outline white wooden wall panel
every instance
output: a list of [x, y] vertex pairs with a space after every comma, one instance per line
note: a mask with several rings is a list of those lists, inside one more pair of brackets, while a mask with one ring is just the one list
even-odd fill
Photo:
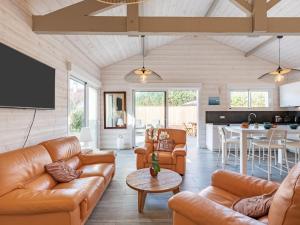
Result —
[[[28, 1], [21, 1], [1, 0], [0, 9], [0, 42], [10, 46], [28, 55], [53, 67], [56, 69], [56, 109], [52, 110], [38, 111], [36, 118], [28, 144], [29, 145], [35, 144], [47, 139], [59, 137], [67, 135], [67, 99], [68, 93], [67, 89], [68, 85], [67, 66], [67, 61], [72, 62], [82, 68], [98, 80], [100, 80], [100, 69], [88, 59], [76, 48], [68, 40], [61, 36], [39, 36], [31, 31], [31, 15], [28, 9]], [[25, 139], [33, 114], [33, 110], [15, 109], [0, 109], [0, 152], [8, 151], [17, 148], [21, 147]], [[35, 1], [34, 4], [39, 4], [43, 1]]]

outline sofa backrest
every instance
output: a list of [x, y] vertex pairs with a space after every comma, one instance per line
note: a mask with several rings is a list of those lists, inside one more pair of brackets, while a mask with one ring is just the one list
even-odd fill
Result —
[[36, 145], [30, 147], [16, 150], [0, 154], [0, 196], [1, 196], [15, 189], [20, 188], [24, 188], [24, 185], [33, 179], [41, 176], [45, 174], [45, 170], [44, 166], [52, 162], [51, 158], [47, 150], [41, 145]]
[[269, 224], [276, 225], [293, 225], [300, 224], [300, 163], [298, 163], [289, 173], [282, 183], [274, 196], [270, 209], [268, 217], [269, 219]]
[[57, 161], [61, 160], [65, 161], [68, 165], [75, 169], [77, 169], [80, 165], [80, 161], [78, 156], [81, 152], [81, 148], [80, 143], [77, 137], [73, 136], [69, 137], [65, 137], [46, 141], [41, 143], [48, 151], [51, 157], [54, 162]]
[[172, 138], [175, 142], [175, 144], [186, 144], [186, 132], [185, 130], [177, 129], [171, 129], [165, 128], [167, 129], [162, 128], [158, 130], [158, 136], [159, 136], [161, 132], [167, 132], [169, 135], [171, 140]]

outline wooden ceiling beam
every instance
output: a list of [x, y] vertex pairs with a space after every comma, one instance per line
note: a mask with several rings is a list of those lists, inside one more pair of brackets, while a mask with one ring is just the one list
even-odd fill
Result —
[[254, 0], [253, 5], [253, 32], [266, 32], [267, 30], [267, 4], [266, 0]]
[[267, 3], [267, 10], [270, 10], [272, 8], [282, 0], [269, 0]]
[[113, 5], [109, 4], [102, 3], [96, 0], [85, 0], [69, 6], [68, 6], [48, 14], [44, 15], [46, 17], [56, 18], [60, 18], [73, 17], [74, 15], [81, 16], [87, 16], [94, 15], [101, 12], [111, 9], [120, 5], [120, 4]]
[[257, 51], [266, 46], [277, 39], [276, 36], [273, 36], [259, 44], [252, 49], [245, 53], [245, 57], [248, 57], [256, 53]]
[[231, 0], [231, 2], [243, 11], [249, 16], [252, 14], [253, 8], [251, 4], [249, 4], [249, 2], [245, 0]]
[[[33, 16], [33, 29], [36, 33], [57, 34], [120, 34], [125, 35], [162, 34], [179, 34], [179, 35], [192, 33], [242, 35], [248, 35], [260, 33], [267, 35], [287, 34], [300, 35], [300, 17], [291, 18], [287, 17], [275, 17], [267, 18], [267, 11], [270, 6], [269, 4], [275, 5], [277, 1], [257, 0], [253, 0], [253, 7], [245, 0], [231, 0], [246, 9], [253, 14], [249, 17], [139, 17], [139, 5], [135, 4], [127, 6], [127, 17], [117, 16], [90, 16], [100, 10], [107, 10], [113, 6], [98, 2], [97, 0], [86, 0], [56, 11], [43, 16]], [[214, 8], [218, 1], [214, 1], [208, 12]]]
[[[136, 32], [135, 35], [148, 34], [177, 34], [202, 33], [207, 34], [250, 35], [255, 34], [253, 31], [252, 17], [139, 17], [139, 32]], [[127, 17], [105, 16], [86, 16], [78, 17], [74, 16], [64, 20], [56, 21], [43, 16], [34, 16], [33, 29], [36, 33], [53, 34], [119, 34], [128, 35], [127, 26]], [[267, 35], [275, 35], [279, 34], [290, 35], [300, 35], [300, 17], [276, 17], [272, 18], [267, 18], [267, 30], [262, 34]]]
[[139, 30], [139, 4], [130, 4], [128, 5], [127, 6], [127, 31], [130, 32], [138, 32]]

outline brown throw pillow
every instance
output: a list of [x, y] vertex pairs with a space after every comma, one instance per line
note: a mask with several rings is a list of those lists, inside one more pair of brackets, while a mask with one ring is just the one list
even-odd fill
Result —
[[82, 173], [82, 171], [75, 170], [69, 166], [63, 161], [58, 161], [56, 162], [51, 163], [45, 166], [46, 171], [53, 177], [53, 179], [60, 183], [66, 183], [71, 181], [79, 177]]
[[174, 140], [170, 139], [165, 139], [167, 140], [160, 140], [158, 141], [157, 150], [160, 151], [165, 151], [172, 152], [174, 149], [175, 144]]
[[241, 199], [237, 201], [233, 204], [232, 209], [240, 213], [253, 218], [256, 219], [260, 218], [264, 216], [268, 215], [269, 209], [271, 205], [274, 192], [272, 192], [272, 193], [259, 196], [256, 196], [248, 198]]

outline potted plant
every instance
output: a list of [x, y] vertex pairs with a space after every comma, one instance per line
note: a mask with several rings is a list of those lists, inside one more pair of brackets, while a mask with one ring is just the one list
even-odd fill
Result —
[[155, 176], [156, 178], [159, 172], [160, 172], [160, 168], [159, 164], [158, 157], [157, 153], [153, 152], [152, 155], [152, 166], [150, 168], [150, 172], [151, 176], [155, 178]]

